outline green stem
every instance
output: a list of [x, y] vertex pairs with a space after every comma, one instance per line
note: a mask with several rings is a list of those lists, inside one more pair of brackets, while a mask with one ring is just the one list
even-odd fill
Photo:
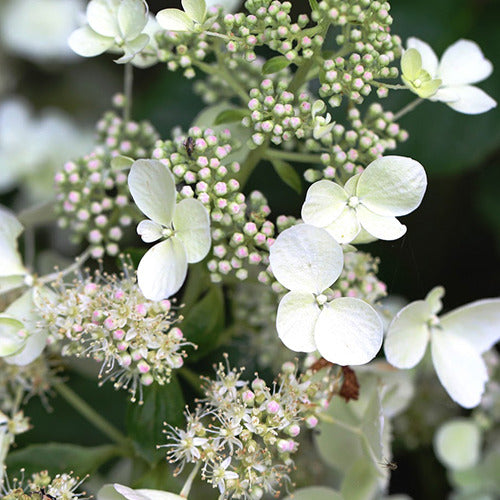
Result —
[[400, 84], [391, 84], [374, 81], [372, 81], [371, 84], [378, 87], [385, 87], [394, 90], [408, 90], [408, 87], [404, 85]]
[[47, 284], [75, 271], [81, 267], [83, 263], [87, 260], [91, 252], [89, 247], [81, 254], [75, 258], [75, 262], [63, 270], [61, 271], [57, 271], [48, 275], [42, 277], [37, 280], [37, 284]]
[[79, 413], [84, 417], [105, 435], [129, 453], [131, 453], [132, 449], [128, 438], [119, 431], [85, 402], [82, 398], [66, 385], [61, 382], [57, 382], [52, 385], [60, 395]]
[[124, 97], [125, 99], [123, 111], [123, 120], [126, 122], [130, 121], [131, 114], [132, 100], [133, 74], [133, 67], [131, 63], [126, 63], [124, 71]]
[[279, 159], [291, 161], [295, 162], [308, 163], [321, 163], [321, 155], [315, 154], [292, 152], [294, 151], [286, 151], [274, 149], [269, 149], [264, 153], [264, 158], [269, 159]]
[[238, 182], [239, 182], [240, 186], [244, 186], [248, 180], [251, 174], [259, 162], [265, 155], [269, 145], [269, 137], [265, 142], [249, 153], [239, 172], [235, 177]]
[[179, 495], [179, 496], [187, 498], [189, 494], [193, 481], [201, 465], [201, 462], [197, 462], [195, 466], [190, 474]]
[[396, 121], [406, 114], [411, 111], [424, 101], [424, 99], [422, 98], [417, 98], [404, 107], [398, 112], [394, 115], [393, 120], [394, 121]]

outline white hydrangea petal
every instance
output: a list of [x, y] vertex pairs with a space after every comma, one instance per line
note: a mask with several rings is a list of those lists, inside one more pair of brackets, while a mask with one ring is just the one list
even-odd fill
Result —
[[117, 11], [120, 5], [121, 0], [93, 0], [88, 3], [86, 14], [88, 22], [91, 28], [98, 34], [108, 37], [115, 37], [120, 34], [117, 19]]
[[[124, 498], [128, 500], [148, 500], [148, 497], [129, 487], [115, 483], [112, 487], [113, 491], [109, 491], [107, 498], [110, 500], [116, 500]], [[98, 495], [98, 500], [103, 500], [103, 492]]]
[[320, 314], [320, 310], [314, 296], [310, 293], [291, 291], [282, 298], [279, 304], [277, 313], [276, 326], [278, 334], [284, 345], [295, 352], [311, 352], [316, 350], [316, 345], [314, 339], [314, 330], [317, 319]]
[[434, 51], [429, 44], [419, 39], [414, 37], [410, 37], [407, 41], [407, 49], [414, 48], [420, 53], [422, 61], [422, 68], [428, 72], [430, 76], [434, 78], [437, 74], [438, 68], [438, 59]]
[[276, 278], [282, 285], [290, 290], [314, 293], [321, 293], [333, 283], [341, 273], [343, 265], [343, 253], [339, 244], [323, 229], [307, 224], [299, 224], [282, 232], [271, 247], [269, 257], [272, 271]]
[[367, 363], [374, 358], [380, 349], [383, 338], [383, 324], [377, 312], [368, 304], [362, 300], [349, 297], [342, 297], [325, 304], [318, 318], [314, 332], [314, 337], [317, 348], [321, 355], [330, 362], [342, 365], [359, 365]]
[[434, 287], [426, 296], [425, 300], [429, 307], [431, 314], [436, 314], [440, 312], [443, 307], [441, 299], [445, 296], [445, 289], [441, 286]]
[[384, 351], [388, 362], [397, 368], [406, 369], [416, 366], [424, 356], [429, 338], [429, 329], [426, 323], [432, 315], [431, 308], [427, 302], [420, 300], [411, 303], [400, 310], [389, 325], [384, 344]]
[[19, 333], [24, 327], [23, 323], [16, 319], [2, 314], [0, 317], [0, 357], [9, 356], [17, 353], [23, 348], [27, 340]]
[[126, 43], [127, 44], [123, 47], [124, 51], [124, 55], [118, 59], [113, 61], [119, 64], [124, 64], [130, 61], [148, 45], [149, 41], [149, 36], [145, 34], [141, 34], [136, 38]]
[[444, 315], [440, 318], [440, 322], [443, 328], [453, 333], [453, 335], [459, 337], [468, 342], [480, 353], [487, 351], [500, 340], [500, 298], [495, 299], [484, 299], [460, 307]]
[[452, 399], [464, 408], [473, 408], [479, 404], [488, 378], [486, 366], [481, 356], [471, 344], [447, 330], [434, 328], [431, 333], [431, 350], [434, 367], [441, 383]]
[[395, 217], [379, 215], [372, 212], [362, 205], [357, 208], [357, 214], [359, 222], [364, 229], [371, 235], [383, 240], [391, 241], [399, 238], [405, 234], [407, 229], [405, 225], [401, 224]]
[[[147, 489], [139, 489], [135, 491], [144, 496], [149, 500], [186, 500], [186, 497], [182, 496], [169, 492], [157, 490]], [[127, 499], [130, 500], [135, 500], [133, 499]]]
[[94, 31], [87, 25], [72, 32], [68, 40], [68, 43], [71, 49], [77, 54], [83, 57], [93, 57], [104, 53], [114, 45], [114, 39], [100, 35]]
[[457, 99], [455, 100], [446, 102], [446, 104], [456, 111], [466, 114], [478, 114], [486, 112], [497, 106], [497, 102], [485, 92], [479, 88], [474, 86], [461, 86], [459, 87], [452, 87], [449, 89], [453, 92]]
[[360, 223], [359, 223], [356, 210], [355, 210], [347, 206], [337, 219], [329, 225], [325, 227], [325, 230], [338, 242], [342, 244], [347, 244], [354, 240], [360, 232], [361, 228]]
[[437, 90], [436, 93], [429, 97], [429, 100], [434, 101], [438, 101], [446, 103], [457, 101], [459, 100], [459, 96], [455, 89], [460, 87], [442, 87]]
[[401, 216], [410, 213], [420, 205], [426, 189], [427, 181], [425, 170], [420, 163], [410, 158], [399, 156], [386, 156], [377, 159], [370, 163], [360, 176], [357, 187], [356, 194], [365, 206], [375, 213], [381, 215]]
[[169, 297], [175, 294], [181, 287], [184, 282], [187, 272], [187, 258], [182, 242], [176, 238], [171, 238], [157, 244], [147, 251], [141, 260], [137, 270], [138, 284], [144, 296], [149, 299], [158, 301]]
[[0, 277], [0, 293], [4, 293], [10, 290], [21, 287], [25, 282], [25, 274], [5, 277]]
[[181, 0], [181, 3], [186, 14], [193, 20], [201, 24], [205, 21], [206, 15], [206, 11], [207, 7], [206, 6], [205, 0]]
[[138, 224], [137, 228], [137, 232], [141, 237], [144, 242], [149, 243], [159, 240], [162, 236], [163, 227], [159, 224], [150, 220], [143, 220]]
[[480, 458], [481, 438], [481, 432], [478, 426], [472, 419], [462, 418], [456, 418], [447, 422], [439, 428], [434, 437], [434, 449], [437, 457], [446, 467], [455, 470], [460, 470], [472, 467], [478, 463]]
[[370, 234], [362, 227], [361, 228], [361, 229], [357, 235], [351, 242], [352, 245], [365, 244], [370, 243], [377, 240], [378, 238]]
[[344, 190], [345, 190], [349, 197], [357, 195], [356, 194], [357, 184], [358, 184], [361, 174], [356, 174], [348, 179], [344, 186]]
[[493, 66], [491, 62], [485, 58], [479, 46], [474, 41], [461, 39], [456, 42], [447, 48], [443, 55], [439, 64], [438, 74], [442, 81], [444, 86], [457, 86], [470, 84], [479, 82], [487, 78], [493, 72]]
[[156, 222], [166, 226], [170, 224], [172, 220], [175, 208], [176, 197], [175, 182], [172, 174], [168, 168], [160, 162], [156, 160], [136, 160], [133, 164], [130, 171], [128, 179], [129, 188], [134, 201], [140, 210], [149, 218]]
[[123, 498], [130, 500], [185, 500], [185, 497], [169, 492], [149, 489], [139, 489], [135, 490], [125, 486], [116, 483], [113, 485], [106, 485], [98, 491], [97, 500], [123, 500]]
[[195, 263], [201, 261], [207, 254], [211, 245], [210, 220], [208, 212], [201, 202], [192, 198], [188, 198], [181, 201], [177, 204], [173, 220], [173, 224], [176, 231], [175, 237], [179, 238], [183, 243], [186, 253], [188, 263]]
[[336, 183], [326, 180], [321, 180], [311, 185], [307, 192], [305, 201], [302, 207], [302, 218], [306, 224], [310, 224], [319, 227], [325, 227], [334, 221], [341, 213], [347, 204], [348, 196], [344, 189]]
[[148, 7], [144, 0], [122, 0], [117, 13], [117, 19], [120, 32], [124, 40], [130, 40], [136, 38], [143, 30], [147, 22]]
[[190, 17], [184, 12], [178, 9], [172, 9], [170, 8], [162, 10], [157, 13], [156, 18], [161, 27], [166, 30], [173, 31], [193, 31], [194, 27], [194, 24]]
[[24, 229], [22, 225], [15, 216], [8, 210], [0, 206], [0, 277], [4, 277], [25, 274], [26, 270], [22, 264], [22, 260], [17, 247], [17, 239]]

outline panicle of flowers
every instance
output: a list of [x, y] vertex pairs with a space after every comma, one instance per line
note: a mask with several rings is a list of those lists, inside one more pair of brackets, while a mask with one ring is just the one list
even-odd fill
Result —
[[175, 324], [182, 319], [173, 303], [167, 300], [157, 302], [145, 299], [136, 284], [134, 273], [125, 266], [123, 275], [119, 277], [96, 272], [94, 276], [79, 279], [69, 286], [61, 285], [52, 297], [38, 299], [38, 306], [44, 322], [41, 326], [49, 331], [49, 342], [64, 341], [61, 354], [91, 357], [102, 364], [99, 377], [104, 377], [101, 384], [109, 379], [113, 381], [115, 388], [126, 388], [132, 395], [132, 401], [136, 400], [136, 391], [140, 392], [138, 401], [142, 401], [142, 386], [148, 386], [155, 382], [162, 385], [169, 382], [172, 371], [181, 367], [186, 356], [183, 346], [194, 346], [185, 340], [181, 331]]
[[274, 225], [267, 219], [270, 213], [270, 209], [264, 196], [256, 191], [250, 194], [248, 199], [241, 193], [239, 182], [233, 177], [240, 169], [239, 163], [230, 159], [234, 144], [228, 129], [216, 134], [212, 129], [192, 127], [186, 136], [180, 135], [170, 141], [158, 141], [152, 156], [168, 166], [175, 178], [177, 186], [182, 186], [178, 195], [181, 199], [194, 197], [202, 203], [210, 214], [213, 246], [212, 255], [207, 264], [213, 282], [220, 282], [225, 275], [232, 274], [239, 280], [245, 280], [248, 275], [247, 265], [254, 266], [266, 262], [269, 246], [274, 238]]
[[187, 413], [187, 426], [185, 430], [171, 428], [166, 433], [169, 438], [167, 457], [172, 462], [180, 462], [179, 470], [187, 463], [202, 462], [202, 478], [214, 487], [218, 487], [222, 498], [259, 499], [265, 493], [278, 494], [290, 481], [289, 474], [293, 468], [292, 456], [299, 448], [298, 436], [303, 428], [314, 428], [318, 422], [318, 415], [327, 407], [331, 391], [331, 380], [329, 376], [313, 378], [312, 371], [298, 377], [296, 363], [288, 362], [283, 365], [277, 381], [270, 387], [257, 374], [252, 382], [241, 380], [242, 370], [231, 369], [220, 362], [217, 368], [215, 381], [206, 379], [204, 389], [206, 397], [194, 414]]
[[68, 161], [55, 176], [58, 222], [60, 227], [72, 230], [74, 242], [87, 241], [91, 248], [91, 254], [95, 259], [107, 254], [115, 257], [120, 251], [120, 243], [126, 230], [131, 226], [137, 211], [131, 200], [127, 184], [127, 172], [117, 168], [113, 168], [111, 164], [112, 159], [118, 156], [124, 156], [136, 159], [150, 156], [154, 144], [158, 137], [156, 131], [149, 122], [125, 121], [113, 112], [107, 112], [97, 125], [97, 146], [91, 153], [74, 161]]

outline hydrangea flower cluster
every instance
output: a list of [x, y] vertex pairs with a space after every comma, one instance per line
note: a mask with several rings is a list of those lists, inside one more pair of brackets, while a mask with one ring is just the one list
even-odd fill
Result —
[[58, 220], [60, 227], [71, 229], [75, 242], [87, 241], [91, 248], [91, 253], [94, 258], [100, 258], [106, 254], [116, 256], [120, 250], [120, 244], [125, 232], [131, 225], [137, 213], [131, 201], [127, 185], [127, 172], [113, 167], [112, 160], [118, 156], [141, 158], [150, 156], [158, 135], [149, 122], [126, 122], [113, 112], [109, 112], [97, 123], [98, 145], [90, 154], [73, 161], [68, 161], [55, 177]]
[[156, 302], [145, 299], [135, 282], [135, 276], [125, 267], [125, 275], [119, 278], [98, 273], [94, 276], [75, 282], [73, 286], [62, 286], [52, 294], [38, 297], [37, 303], [43, 320], [40, 327], [49, 330], [49, 344], [63, 341], [61, 354], [91, 357], [102, 364], [100, 375], [105, 377], [102, 383], [109, 379], [113, 380], [116, 388], [124, 388], [130, 391], [134, 401], [137, 390], [142, 401], [142, 386], [147, 386], [155, 382], [162, 385], [169, 382], [172, 371], [181, 367], [186, 356], [183, 347], [190, 345], [184, 338], [181, 330], [175, 325], [181, 318], [172, 302], [167, 300]]
[[241, 372], [219, 364], [215, 380], [205, 380], [205, 401], [195, 412], [186, 414], [187, 424], [185, 429], [171, 429], [166, 432], [170, 442], [164, 446], [168, 448], [167, 458], [172, 462], [179, 463], [180, 470], [188, 463], [202, 463], [202, 478], [219, 490], [220, 498], [235, 498], [258, 499], [269, 493], [277, 495], [290, 481], [289, 474], [293, 466], [292, 456], [299, 448], [298, 436], [306, 428], [312, 429], [318, 424], [320, 414], [327, 408], [332, 392], [332, 379], [327, 375], [315, 379], [311, 371], [298, 377], [296, 364], [288, 362], [283, 365], [278, 380], [270, 388], [265, 381], [257, 376], [250, 382], [241, 379]]

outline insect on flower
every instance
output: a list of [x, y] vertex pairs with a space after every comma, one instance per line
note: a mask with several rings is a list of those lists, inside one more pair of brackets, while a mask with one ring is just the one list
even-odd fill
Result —
[[190, 136], [189, 135], [184, 143], [184, 146], [186, 150], [186, 152], [189, 158], [192, 158], [192, 154], [194, 151], [195, 143], [194, 139]]
[[388, 461], [387, 460], [383, 462], [379, 462], [379, 464], [385, 468], [389, 469], [389, 470], [393, 471], [397, 470], [398, 466], [396, 462]]

